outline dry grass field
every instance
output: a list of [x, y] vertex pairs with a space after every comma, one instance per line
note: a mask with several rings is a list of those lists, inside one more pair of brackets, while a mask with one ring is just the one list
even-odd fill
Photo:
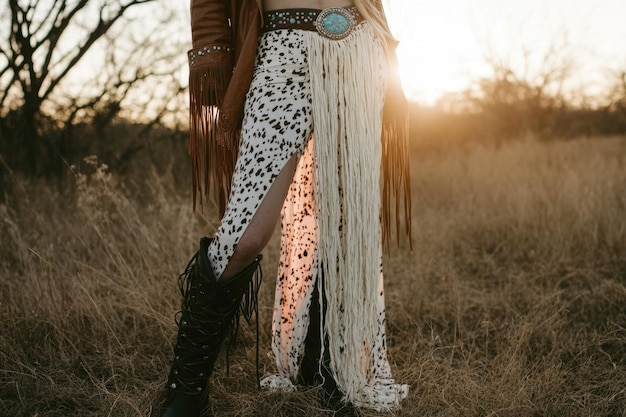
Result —
[[[497, 147], [461, 147], [422, 150], [416, 145], [413, 158], [414, 252], [394, 248], [385, 259], [389, 354], [396, 379], [410, 385], [411, 391], [396, 416], [626, 416], [626, 138], [596, 138], [542, 143], [527, 139]], [[0, 417], [148, 416], [161, 399], [175, 332], [173, 317], [180, 304], [176, 280], [203, 234], [212, 233], [217, 225], [209, 206], [201, 217], [192, 215], [188, 195], [175, 190], [174, 183], [183, 174], [170, 169], [161, 174], [145, 171], [143, 177], [118, 178], [93, 159], [70, 172], [64, 187], [48, 187], [45, 183], [9, 175], [0, 209]], [[224, 358], [219, 359], [211, 390], [212, 404], [216, 416], [331, 416], [317, 404], [315, 388], [285, 395], [256, 390], [253, 327], [243, 326], [227, 376]], [[269, 335], [278, 247], [277, 233], [265, 252], [264, 281], [261, 291], [261, 373], [273, 371]], [[364, 410], [365, 417], [384, 416]]]

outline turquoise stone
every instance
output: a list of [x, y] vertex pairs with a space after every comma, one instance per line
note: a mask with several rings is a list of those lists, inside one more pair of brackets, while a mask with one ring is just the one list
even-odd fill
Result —
[[323, 19], [323, 24], [325, 29], [329, 32], [333, 34], [340, 34], [345, 32], [349, 27], [349, 22], [346, 17], [340, 14], [336, 13], [331, 13]]

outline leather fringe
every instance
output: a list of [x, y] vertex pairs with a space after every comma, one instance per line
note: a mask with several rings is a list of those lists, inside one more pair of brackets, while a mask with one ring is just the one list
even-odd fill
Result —
[[398, 69], [398, 63], [395, 48], [397, 42], [390, 44], [388, 41], [386, 57], [388, 68], [387, 89], [383, 111], [382, 146], [382, 157], [383, 179], [381, 220], [383, 245], [389, 251], [392, 232], [392, 212], [396, 234], [396, 241], [399, 246], [401, 233], [401, 220], [404, 219], [404, 234], [409, 242], [410, 249], [413, 249], [411, 221], [412, 212], [409, 131], [409, 112], [408, 103], [403, 92]]
[[384, 246], [389, 249], [392, 232], [392, 213], [395, 227], [397, 244], [399, 245], [401, 233], [401, 219], [404, 219], [404, 234], [408, 239], [411, 251], [412, 244], [411, 215], [412, 211], [411, 192], [408, 134], [408, 120], [401, 117], [391, 121], [385, 120], [383, 125], [382, 138], [382, 158], [383, 180], [381, 209], [382, 225], [382, 237]]
[[230, 185], [237, 155], [238, 132], [227, 132], [221, 126], [222, 122], [221, 107], [226, 89], [230, 80], [233, 65], [229, 62], [198, 65], [191, 67], [189, 76], [190, 104], [189, 120], [190, 132], [188, 152], [191, 160], [193, 196], [193, 208], [196, 209], [198, 199], [203, 206], [203, 197], [208, 199], [211, 190], [218, 202], [220, 217], [224, 212], [230, 190]]

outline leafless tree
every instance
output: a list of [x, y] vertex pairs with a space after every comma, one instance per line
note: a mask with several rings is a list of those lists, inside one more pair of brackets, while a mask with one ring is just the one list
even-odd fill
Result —
[[621, 121], [626, 122], [626, 70], [622, 70], [614, 73], [613, 76], [615, 80], [612, 87], [609, 92], [608, 99], [608, 110], [617, 114]]
[[[171, 23], [176, 20], [172, 4], [161, 1], [158, 11], [147, 18], [136, 13], [156, 0], [8, 0], [8, 5], [0, 15], [0, 22], [10, 22], [10, 32], [0, 34], [0, 115], [3, 121], [0, 128], [3, 138], [2, 153], [10, 151], [14, 162], [33, 172], [47, 168], [40, 165], [47, 155], [63, 156], [63, 139], [76, 123], [90, 121], [97, 129], [105, 126], [121, 113], [149, 125], [163, 119], [179, 102], [184, 87], [179, 72], [184, 66], [184, 39], [175, 34], [181, 30]], [[50, 125], [63, 134], [51, 138], [47, 133]]]
[[492, 125], [497, 136], [512, 136], [531, 132], [539, 134], [554, 133], [555, 113], [565, 109], [570, 99], [564, 88], [565, 84], [573, 74], [577, 64], [574, 51], [565, 33], [560, 39], [556, 39], [543, 51], [522, 48], [518, 53], [522, 65], [513, 65], [511, 61], [491, 51], [486, 53], [485, 60], [491, 68], [491, 76], [480, 79], [465, 93], [475, 111], [481, 112]]

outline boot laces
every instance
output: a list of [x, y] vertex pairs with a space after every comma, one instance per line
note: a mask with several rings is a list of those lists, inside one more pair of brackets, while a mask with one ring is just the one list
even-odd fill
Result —
[[198, 253], [196, 253], [189, 262], [183, 273], [178, 278], [178, 285], [182, 297], [181, 310], [177, 312], [175, 320], [179, 330], [179, 335], [175, 349], [175, 358], [169, 385], [171, 389], [182, 390], [186, 392], [201, 393], [212, 370], [220, 349], [221, 343], [230, 329], [230, 335], [226, 350], [227, 374], [229, 376], [230, 352], [236, 341], [242, 315], [249, 325], [254, 312], [256, 325], [256, 365], [257, 383], [260, 387], [259, 357], [258, 293], [262, 279], [262, 271], [260, 266], [261, 254], [250, 267], [254, 267], [253, 277], [248, 282], [241, 298], [233, 299], [230, 303], [223, 305], [216, 312], [215, 300], [216, 284], [202, 278], [197, 261]]

